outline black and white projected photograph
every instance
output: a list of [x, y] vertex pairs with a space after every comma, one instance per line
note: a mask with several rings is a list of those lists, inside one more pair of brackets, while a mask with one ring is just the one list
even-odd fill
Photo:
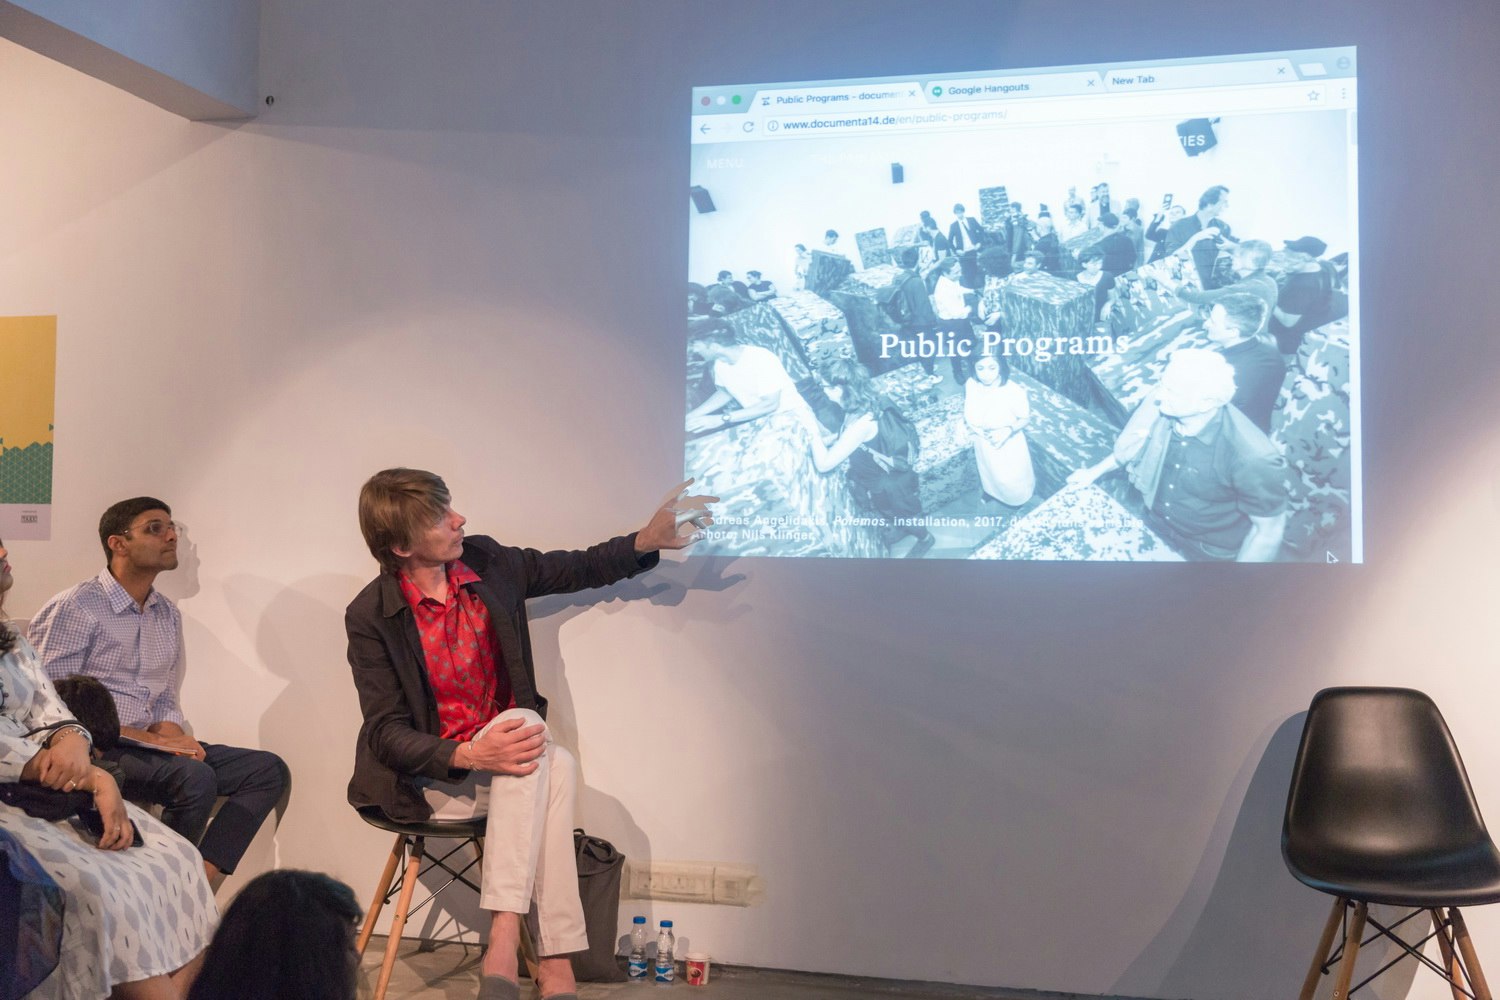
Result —
[[744, 556], [1089, 561], [1360, 562], [1355, 88], [1352, 48], [1178, 61], [856, 81], [699, 87], [693, 91], [686, 372], [685, 468], [722, 501], [699, 553]]

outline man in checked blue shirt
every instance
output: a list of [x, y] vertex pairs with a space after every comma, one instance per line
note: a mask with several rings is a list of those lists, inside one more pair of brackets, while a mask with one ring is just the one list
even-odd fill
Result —
[[[282, 796], [290, 777], [282, 760], [273, 753], [200, 742], [187, 733], [178, 697], [183, 657], [181, 614], [174, 603], [153, 588], [157, 574], [177, 568], [177, 527], [166, 503], [147, 496], [114, 503], [101, 517], [99, 531], [107, 566], [99, 575], [53, 597], [32, 620], [27, 636], [40, 654], [47, 674], [55, 681], [76, 673], [97, 678], [114, 696], [121, 724], [122, 743], [104, 755], [121, 767], [128, 797], [162, 804], [162, 822], [198, 846], [211, 881], [232, 873], [262, 822]], [[218, 796], [227, 797], [210, 826], [209, 817]]]

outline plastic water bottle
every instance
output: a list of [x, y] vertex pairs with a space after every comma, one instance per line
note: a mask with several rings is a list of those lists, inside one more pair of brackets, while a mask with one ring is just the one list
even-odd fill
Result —
[[671, 985], [675, 977], [675, 968], [673, 955], [675, 944], [675, 938], [673, 932], [673, 921], [663, 919], [660, 924], [654, 970], [654, 981], [660, 985]]
[[639, 915], [633, 918], [630, 949], [628, 960], [628, 977], [631, 982], [645, 983], [648, 978], [648, 964], [646, 955], [647, 935], [646, 917]]

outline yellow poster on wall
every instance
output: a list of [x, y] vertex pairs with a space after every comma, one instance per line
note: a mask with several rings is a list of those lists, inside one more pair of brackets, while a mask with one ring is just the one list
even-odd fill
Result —
[[56, 358], [56, 316], [27, 317], [0, 317], [0, 540], [47, 540], [50, 536], [50, 508], [52, 500], [53, 440]]

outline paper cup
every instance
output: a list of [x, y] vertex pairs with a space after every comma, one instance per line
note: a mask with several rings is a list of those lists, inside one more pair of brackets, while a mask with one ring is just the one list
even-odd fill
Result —
[[689, 985], [696, 986], [708, 985], [710, 978], [710, 959], [706, 953], [697, 952], [686, 955], [686, 980]]

